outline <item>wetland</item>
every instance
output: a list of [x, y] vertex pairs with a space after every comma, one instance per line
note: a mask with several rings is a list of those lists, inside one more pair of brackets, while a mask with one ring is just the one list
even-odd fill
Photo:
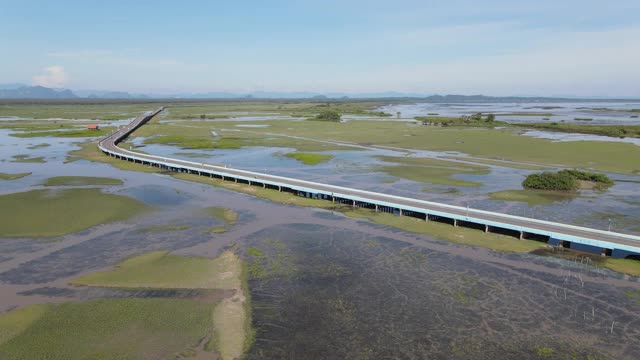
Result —
[[[256, 187], [164, 171], [111, 158], [97, 151], [94, 133], [62, 138], [48, 133], [47, 122], [98, 122], [106, 127], [119, 125], [158, 104], [117, 104], [81, 105], [14, 104], [0, 107], [0, 116], [19, 117], [0, 129], [2, 176], [0, 195], [0, 358], [21, 359], [27, 352], [35, 358], [70, 359], [94, 357], [111, 358], [195, 358], [216, 356], [222, 359], [302, 358], [593, 359], [634, 359], [640, 348], [638, 261], [608, 258], [515, 237], [353, 208]], [[161, 156], [167, 156], [477, 208], [632, 233], [639, 233], [638, 145], [616, 141], [556, 141], [528, 136], [513, 128], [423, 126], [413, 116], [458, 116], [454, 106], [434, 108], [423, 104], [388, 104], [370, 101], [353, 102], [257, 101], [175, 102], [121, 146]], [[536, 172], [578, 168], [608, 175], [616, 184], [603, 190], [580, 189], [567, 196], [521, 188], [522, 180]], [[596, 125], [627, 114], [623, 111], [581, 109], [571, 114], [566, 104], [539, 111], [573, 118], [590, 117]], [[501, 122], [527, 110], [498, 104], [487, 105]], [[343, 114], [344, 123], [307, 121], [328, 107]], [[12, 123], [20, 121], [39, 122], [39, 131]], [[42, 162], [13, 162], [17, 159], [41, 158]], [[606, 112], [602, 119], [580, 112]], [[25, 132], [38, 135], [20, 138], [12, 135]], [[381, 115], [403, 113], [397, 118]]]

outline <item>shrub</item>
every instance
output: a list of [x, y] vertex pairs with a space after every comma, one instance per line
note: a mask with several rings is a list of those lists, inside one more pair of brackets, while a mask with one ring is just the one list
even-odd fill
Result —
[[341, 114], [334, 110], [325, 110], [318, 114], [315, 119], [317, 120], [328, 121], [339, 122], [341, 118]]
[[523, 182], [522, 186], [529, 189], [552, 190], [557, 190], [566, 191], [575, 190], [578, 188], [579, 184], [576, 178], [566, 173], [560, 173], [544, 172], [529, 175]]
[[603, 174], [585, 172], [573, 169], [575, 170], [563, 170], [555, 173], [547, 172], [531, 174], [523, 181], [522, 186], [528, 189], [553, 190], [568, 191], [578, 189], [580, 185], [579, 181], [587, 181], [596, 183], [600, 187], [607, 187], [613, 185], [615, 182]]

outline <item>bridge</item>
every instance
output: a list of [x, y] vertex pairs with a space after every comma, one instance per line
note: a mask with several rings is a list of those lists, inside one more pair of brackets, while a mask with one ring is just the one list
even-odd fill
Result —
[[453, 226], [462, 226], [474, 228], [486, 232], [492, 232], [515, 236], [520, 239], [528, 239], [544, 241], [554, 245], [599, 253], [604, 256], [624, 257], [628, 255], [640, 254], [640, 237], [632, 235], [518, 216], [396, 196], [321, 183], [301, 180], [232, 168], [151, 155], [123, 149], [116, 145], [164, 109], [162, 107], [154, 111], [147, 112], [99, 142], [99, 149], [112, 157], [176, 172], [181, 172], [247, 184], [289, 193], [305, 197], [330, 201], [341, 204], [395, 214], [399, 216], [408, 216], [428, 221], [448, 222]]

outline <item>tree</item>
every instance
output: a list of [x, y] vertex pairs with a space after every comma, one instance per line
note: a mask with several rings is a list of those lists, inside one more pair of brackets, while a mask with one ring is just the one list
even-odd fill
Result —
[[529, 174], [522, 184], [524, 188], [530, 189], [549, 190], [554, 190], [565, 191], [576, 190], [579, 186], [577, 179], [569, 174], [560, 172], [557, 173], [548, 172]]
[[495, 115], [493, 114], [488, 114], [486, 120], [488, 122], [494, 122], [495, 120]]
[[472, 119], [470, 120], [478, 121], [482, 120], [482, 115], [481, 113], [477, 113], [475, 114], [470, 117]]
[[396, 115], [398, 119], [400, 118], [401, 114], [401, 112], [399, 111], [395, 113], [397, 114]]
[[318, 114], [315, 119], [323, 121], [328, 121], [339, 122], [341, 118], [341, 114], [334, 110], [325, 110]]

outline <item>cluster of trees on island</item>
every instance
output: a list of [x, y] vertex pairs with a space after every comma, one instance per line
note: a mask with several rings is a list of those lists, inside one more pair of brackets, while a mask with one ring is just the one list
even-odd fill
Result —
[[569, 191], [578, 190], [581, 186], [581, 181], [594, 183], [597, 188], [603, 189], [613, 185], [615, 183], [610, 178], [603, 174], [585, 172], [573, 169], [575, 170], [563, 170], [556, 172], [546, 172], [530, 174], [523, 182], [522, 186], [527, 189]]
[[496, 121], [496, 116], [490, 113], [485, 116], [481, 113], [477, 113], [472, 115], [464, 115], [457, 118], [453, 117], [431, 116], [419, 116], [414, 118], [417, 120], [422, 121], [423, 125], [457, 126], [471, 125], [476, 126], [493, 126], [503, 124], [500, 122]]
[[321, 112], [315, 117], [315, 120], [325, 121], [338, 122], [341, 120], [341, 115], [338, 111], [334, 110], [325, 110]]

